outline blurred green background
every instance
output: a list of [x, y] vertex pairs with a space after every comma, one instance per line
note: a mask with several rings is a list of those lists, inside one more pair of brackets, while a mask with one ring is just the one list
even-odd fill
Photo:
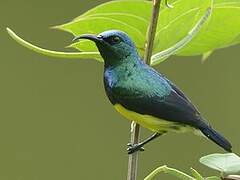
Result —
[[[65, 50], [64, 47], [70, 44], [73, 37], [67, 33], [49, 29], [49, 27], [67, 22], [92, 7], [103, 2], [98, 0], [73, 0], [69, 1], [49, 0], [1, 0], [0, 7], [0, 47], [1, 51], [0, 66], [0, 145], [0, 180], [77, 180], [84, 179], [119, 180], [126, 179], [127, 163], [126, 145], [129, 138], [129, 128], [130, 122], [121, 117], [112, 107], [105, 95], [102, 82], [103, 64], [93, 60], [69, 60], [49, 58], [35, 53], [22, 47], [12, 40], [5, 31], [5, 27], [9, 27], [16, 31], [23, 38], [40, 46], [56, 50]], [[240, 75], [239, 45], [215, 52], [206, 62], [202, 64], [199, 57], [173, 57], [155, 68], [160, 71], [177, 84], [192, 100], [212, 125], [232, 142], [235, 152], [238, 153], [240, 148], [239, 135], [239, 122], [240, 83], [239, 79]], [[214, 175], [215, 173], [197, 162], [200, 157], [207, 154], [217, 152], [223, 152], [217, 145], [193, 134], [175, 134], [169, 133], [147, 146], [145, 152], [140, 154], [138, 179], [142, 179], [151, 171], [158, 166], [166, 164], [187, 172], [191, 166], [197, 169], [205, 175]], [[141, 129], [142, 138], [148, 136], [151, 132]], [[162, 174], [158, 179], [175, 179]]]

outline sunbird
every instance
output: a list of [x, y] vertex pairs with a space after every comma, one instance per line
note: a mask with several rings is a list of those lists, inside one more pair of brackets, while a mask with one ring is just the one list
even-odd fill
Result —
[[182, 132], [191, 131], [195, 133], [203, 135], [217, 144], [230, 153], [232, 147], [229, 141], [211, 127], [211, 126], [201, 115], [197, 109], [178, 87], [164, 76], [145, 63], [139, 55], [136, 47], [134, 43], [126, 33], [118, 30], [109, 30], [103, 32], [98, 35], [86, 34], [75, 37], [73, 41], [78, 41], [81, 39], [86, 39], [94, 41], [104, 61], [104, 83], [105, 91], [110, 101], [118, 112], [126, 118], [137, 123], [146, 128], [154, 132], [152, 136], [137, 144], [128, 144], [128, 153], [130, 154], [139, 150], [143, 150], [143, 146], [154, 139], [169, 131], [176, 132]]

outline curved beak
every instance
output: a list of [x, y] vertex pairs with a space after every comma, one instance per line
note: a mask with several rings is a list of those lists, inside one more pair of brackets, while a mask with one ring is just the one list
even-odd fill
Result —
[[73, 42], [76, 42], [80, 40], [81, 39], [87, 39], [95, 42], [96, 43], [101, 41], [103, 40], [95, 35], [91, 34], [82, 34], [84, 35], [76, 36], [73, 40]]

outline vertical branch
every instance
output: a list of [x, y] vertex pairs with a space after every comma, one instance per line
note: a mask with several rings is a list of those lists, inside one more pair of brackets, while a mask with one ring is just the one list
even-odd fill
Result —
[[[134, 153], [129, 155], [128, 164], [128, 169], [127, 180], [136, 180], [137, 178], [137, 173], [138, 157], [138, 152], [134, 152]], [[131, 125], [131, 129], [130, 134], [131, 132], [130, 143], [133, 144], [137, 144], [139, 142], [140, 132], [140, 128], [139, 124], [138, 124], [133, 121], [132, 121]]]
[[144, 59], [147, 64], [150, 65], [151, 57], [152, 54], [154, 41], [156, 32], [158, 19], [159, 15], [160, 9], [161, 0], [153, 0], [153, 7], [152, 16], [150, 24], [148, 31], [148, 38], [146, 47], [145, 51], [145, 55]]
[[[151, 57], [153, 49], [153, 45], [156, 31], [159, 14], [160, 8], [161, 0], [153, 0], [153, 7], [151, 21], [149, 25], [148, 34], [148, 36], [146, 46], [144, 61], [149, 65], [150, 65]], [[129, 155], [128, 164], [128, 169], [127, 180], [136, 180], [137, 178], [138, 152], [134, 152], [134, 153]], [[140, 126], [134, 122], [132, 122], [131, 127], [131, 136], [130, 143], [132, 144], [136, 144], [139, 142], [140, 130]]]

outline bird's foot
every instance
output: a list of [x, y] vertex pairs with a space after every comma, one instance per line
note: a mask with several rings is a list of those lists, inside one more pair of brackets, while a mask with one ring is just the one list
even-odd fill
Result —
[[127, 144], [128, 148], [127, 147], [128, 154], [131, 154], [137, 151], [144, 151], [144, 149], [142, 145], [143, 144], [133, 144], [129, 143]]

